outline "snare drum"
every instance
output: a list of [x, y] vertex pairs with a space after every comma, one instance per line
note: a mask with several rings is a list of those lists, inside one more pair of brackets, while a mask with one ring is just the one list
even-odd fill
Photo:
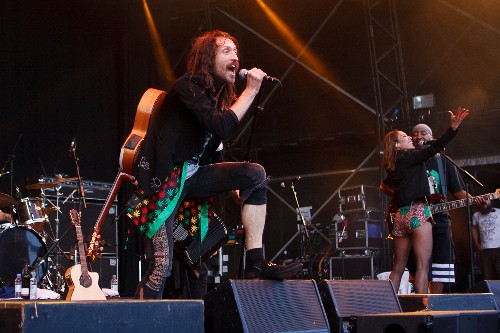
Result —
[[18, 225], [23, 226], [29, 226], [36, 231], [40, 233], [44, 230], [45, 225], [48, 221], [48, 216], [44, 213], [42, 200], [39, 198], [29, 197], [20, 199], [17, 204], [17, 208], [14, 208], [14, 215], [18, 222]]

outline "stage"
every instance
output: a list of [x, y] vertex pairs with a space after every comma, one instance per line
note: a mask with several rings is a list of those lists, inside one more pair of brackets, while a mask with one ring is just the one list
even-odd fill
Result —
[[0, 301], [0, 332], [136, 332], [140, 330], [144, 332], [316, 332], [355, 332], [359, 333], [388, 332], [458, 332], [469, 333], [498, 332], [499, 313], [497, 304], [500, 281], [482, 281], [468, 294], [418, 295], [396, 295], [391, 282], [387, 280], [299, 280], [273, 281], [264, 280], [230, 280], [221, 284], [207, 295], [204, 300], [138, 300], [122, 298], [99, 301], [76, 301], [44, 300], [34, 301], [6, 300]]

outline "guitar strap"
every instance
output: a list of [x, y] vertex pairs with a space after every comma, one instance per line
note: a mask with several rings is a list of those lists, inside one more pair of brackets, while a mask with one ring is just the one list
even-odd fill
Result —
[[446, 174], [444, 168], [443, 157], [439, 154], [435, 156], [437, 157], [436, 158], [438, 166], [438, 170], [440, 179], [441, 186], [441, 190], [443, 197], [443, 198], [446, 202], [447, 192]]

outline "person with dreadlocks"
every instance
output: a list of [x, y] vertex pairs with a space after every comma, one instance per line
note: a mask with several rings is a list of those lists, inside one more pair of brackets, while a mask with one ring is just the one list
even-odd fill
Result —
[[439, 138], [428, 146], [420, 150], [416, 150], [411, 137], [399, 130], [394, 130], [386, 134], [384, 141], [384, 150], [383, 165], [387, 172], [388, 185], [394, 190], [393, 204], [398, 208], [394, 218], [395, 222], [392, 232], [394, 239], [394, 254], [392, 271], [389, 278], [393, 283], [395, 290], [399, 290], [400, 282], [406, 266], [410, 249], [413, 248], [416, 262], [416, 270], [414, 283], [415, 293], [428, 293], [428, 271], [432, 248], [432, 218], [429, 202], [431, 193], [427, 176], [425, 161], [431, 158], [441, 151], [457, 134], [457, 128], [469, 113], [468, 109], [458, 108], [455, 115], [450, 110], [450, 128]]
[[171, 273], [173, 250], [173, 224], [187, 221], [189, 230], [199, 230], [203, 241], [204, 222], [212, 216], [209, 198], [219, 193], [230, 191], [241, 204], [242, 223], [245, 229], [245, 239], [246, 257], [245, 278], [282, 279], [293, 277], [303, 266], [299, 263], [280, 265], [267, 261], [263, 256], [262, 240], [266, 214], [267, 190], [267, 177], [264, 169], [260, 164], [245, 162], [222, 162], [222, 141], [234, 133], [259, 91], [266, 74], [261, 69], [253, 68], [247, 71], [245, 88], [237, 98], [234, 85], [239, 66], [238, 42], [228, 33], [213, 29], [194, 39], [187, 61], [187, 72], [174, 83], [149, 127], [134, 167], [134, 172], [143, 198], [131, 215], [134, 222], [145, 235], [145, 253], [148, 259], [148, 268], [136, 291], [136, 298], [160, 299], [162, 295], [166, 279]]

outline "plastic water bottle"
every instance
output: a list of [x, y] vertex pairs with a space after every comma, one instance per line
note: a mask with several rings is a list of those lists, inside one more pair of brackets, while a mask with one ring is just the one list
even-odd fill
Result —
[[21, 298], [22, 280], [21, 275], [22, 274], [18, 273], [15, 280], [14, 284], [15, 286], [15, 290], [14, 297], [17, 298]]
[[112, 290], [118, 293], [118, 284], [117, 275], [113, 274], [112, 276], [111, 283], [111, 290]]
[[29, 299], [30, 279], [30, 275], [28, 267], [28, 265], [26, 264], [23, 271], [22, 276], [21, 296], [24, 299]]
[[36, 273], [32, 271], [31, 275], [29, 291], [29, 299], [32, 300], [36, 300], [37, 298], [37, 284]]

